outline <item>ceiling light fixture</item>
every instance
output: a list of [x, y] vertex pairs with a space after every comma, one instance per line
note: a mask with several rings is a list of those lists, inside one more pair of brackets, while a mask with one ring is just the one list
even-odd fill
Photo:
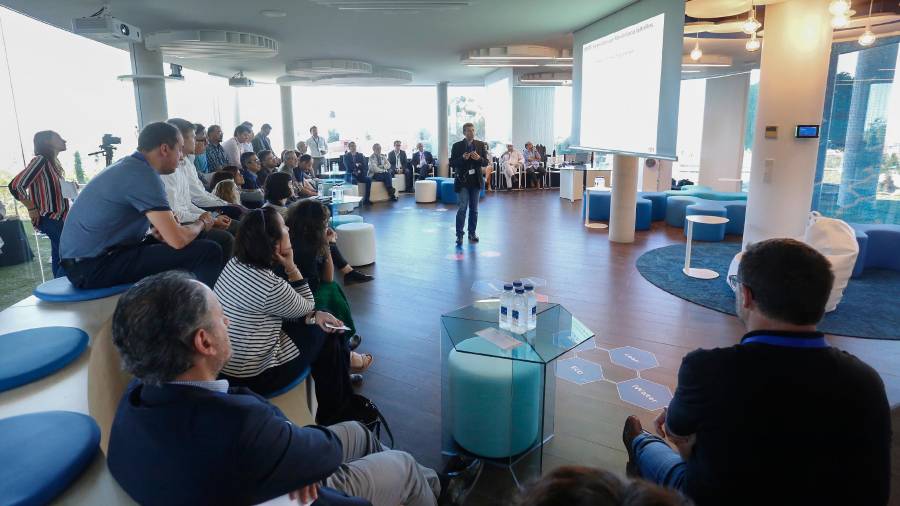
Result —
[[751, 8], [749, 13], [749, 17], [745, 20], [741, 26], [743, 32], [749, 35], [754, 34], [758, 31], [762, 24], [756, 19], [755, 14], [755, 7], [753, 1], [751, 0]]
[[287, 12], [280, 10], [267, 9], [265, 10], [261, 10], [260, 13], [262, 16], [270, 18], [283, 18], [287, 16]]
[[694, 62], [698, 61], [702, 58], [703, 54], [702, 50], [700, 49], [699, 38], [699, 32], [697, 35], [695, 46], [690, 53], [690, 57]]
[[495, 55], [488, 55], [484, 56], [470, 56], [469, 59], [476, 60], [553, 60], [558, 58], [554, 56], [517, 56]]
[[831, 22], [831, 26], [836, 29], [845, 28], [849, 23], [849, 18], [845, 13], [840, 15], [836, 15], [832, 18]]
[[872, 12], [873, 0], [870, 1], [869, 13], [867, 19], [866, 28], [864, 32], [859, 36], [858, 42], [860, 45], [865, 47], [870, 46], [876, 41], [876, 35], [872, 32], [871, 27], [871, 18]]
[[761, 42], [758, 38], [755, 32], [751, 36], [751, 38], [746, 42], [745, 47], [748, 52], [754, 52], [759, 50], [761, 46]]
[[573, 63], [553, 63], [549, 64], [545, 64], [544, 66], [549, 67], [562, 67], [569, 68], [573, 67]]
[[846, 16], [851, 8], [851, 4], [850, 0], [832, 0], [829, 6], [829, 12], [834, 16]]
[[486, 63], [482, 64], [466, 64], [466, 66], [473, 67], [538, 67], [538, 64], [526, 64], [504, 63]]

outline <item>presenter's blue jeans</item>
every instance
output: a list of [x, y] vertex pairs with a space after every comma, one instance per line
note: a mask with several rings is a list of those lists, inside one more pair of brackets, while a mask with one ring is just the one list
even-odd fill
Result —
[[64, 223], [62, 220], [52, 219], [46, 216], [41, 216], [37, 228], [49, 238], [51, 245], [51, 250], [52, 272], [55, 278], [65, 275], [65, 271], [60, 268], [59, 247], [60, 239]]
[[480, 187], [470, 188], [464, 187], [458, 193], [458, 209], [456, 217], [456, 235], [461, 237], [464, 233], [464, 227], [466, 220], [467, 209], [468, 211], [468, 234], [473, 236], [476, 232], [478, 213], [478, 206], [481, 189]]
[[686, 470], [686, 464], [678, 453], [659, 437], [645, 432], [637, 436], [632, 442], [632, 447], [636, 462], [642, 477], [647, 480], [662, 486], [680, 491], [684, 490], [684, 477]]

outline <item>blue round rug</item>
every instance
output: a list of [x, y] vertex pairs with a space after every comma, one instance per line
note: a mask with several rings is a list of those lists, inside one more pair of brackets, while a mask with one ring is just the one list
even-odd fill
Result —
[[[684, 264], [685, 245], [672, 245], [648, 251], [637, 260], [638, 271], [652, 284], [678, 297], [720, 312], [735, 315], [735, 297], [725, 279], [731, 261], [741, 248], [740, 243], [721, 243], [695, 244], [692, 249], [692, 266], [711, 269], [719, 273], [719, 278], [712, 280], [703, 280], [686, 277], [681, 270]], [[820, 331], [830, 334], [876, 339], [900, 340], [900, 313], [897, 309], [897, 302], [900, 298], [900, 272], [881, 269], [867, 269], [861, 277], [851, 279], [836, 310], [827, 314], [819, 326]]]

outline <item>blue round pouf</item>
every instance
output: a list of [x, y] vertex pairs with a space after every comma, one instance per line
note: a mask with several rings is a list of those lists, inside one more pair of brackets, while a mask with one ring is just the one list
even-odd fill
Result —
[[[703, 241], [716, 242], [724, 240], [727, 223], [717, 224], [711, 224], [693, 223], [693, 235], [692, 239], [696, 241]], [[700, 203], [691, 205], [686, 208], [686, 216], [691, 215], [701, 215], [721, 217], [726, 217], [726, 210], [724, 207], [714, 203]], [[685, 218], [684, 232], [686, 238], [688, 228]]]
[[10, 504], [26, 506], [47, 504], [68, 488], [71, 483], [88, 467], [99, 450], [100, 430], [93, 418], [83, 414], [63, 411], [50, 411], [17, 416], [0, 420], [0, 477], [0, 504]]
[[636, 213], [635, 230], [649, 230], [651, 226], [652, 215], [653, 209], [651, 200], [644, 199], [639, 197], [636, 203]]
[[515, 361], [478, 354], [478, 349], [488, 354], [496, 350], [496, 346], [476, 336], [456, 345], [472, 353], [467, 353], [451, 350], [447, 359], [451, 413], [451, 432], [455, 441], [468, 452], [482, 457], [501, 458], [516, 455], [530, 448], [539, 437], [542, 393], [542, 368], [537, 362]]
[[122, 284], [109, 287], [94, 289], [78, 289], [73, 286], [67, 277], [63, 276], [45, 282], [35, 288], [33, 294], [36, 298], [49, 302], [76, 302], [100, 299], [122, 293], [128, 290], [133, 284]]
[[458, 204], [458, 195], [455, 190], [455, 183], [451, 180], [438, 181], [439, 197], [440, 201], [445, 204]]
[[88, 345], [89, 337], [83, 330], [71, 327], [44, 327], [29, 329], [0, 335], [0, 392], [32, 382], [47, 376], [69, 364], [81, 355]]

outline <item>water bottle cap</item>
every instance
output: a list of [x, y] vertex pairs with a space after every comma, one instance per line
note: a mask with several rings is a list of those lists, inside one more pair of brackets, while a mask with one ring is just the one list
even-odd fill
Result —
[[516, 287], [521, 287], [523, 283], [519, 280], [515, 281], [514, 280], [513, 285]]
[[517, 293], [515, 294], [524, 294], [524, 289], [520, 287], [521, 288], [516, 288], [515, 292]]
[[529, 283], [524, 285], [524, 289], [527, 291], [533, 290], [534, 288], [534, 286], [533, 285]]
[[504, 284], [504, 290], [510, 291], [513, 290], [513, 284], [509, 283], [505, 283], [507, 284]]

